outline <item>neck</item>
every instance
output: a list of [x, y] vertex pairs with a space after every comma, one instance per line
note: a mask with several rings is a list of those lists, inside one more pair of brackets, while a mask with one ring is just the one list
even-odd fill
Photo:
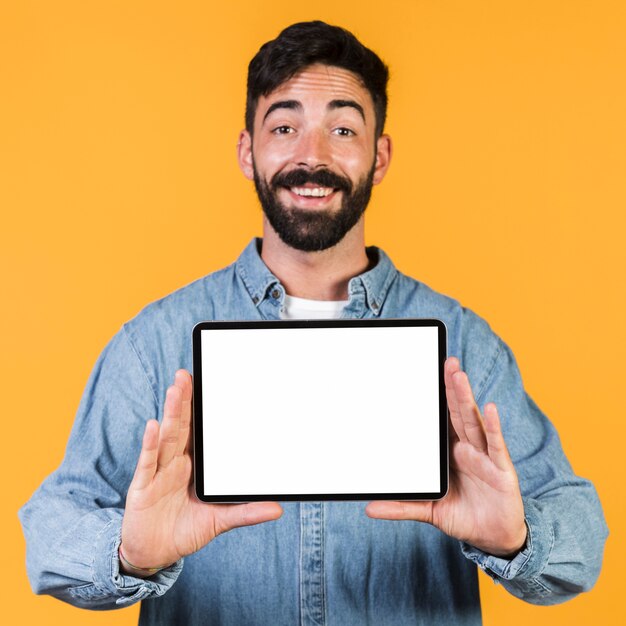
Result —
[[268, 268], [280, 281], [290, 296], [318, 300], [348, 300], [348, 284], [351, 278], [362, 273], [368, 269], [370, 263], [365, 250], [363, 219], [359, 221], [336, 246], [319, 252], [304, 252], [290, 247], [281, 240], [268, 222], [264, 219], [264, 233], [261, 257]]

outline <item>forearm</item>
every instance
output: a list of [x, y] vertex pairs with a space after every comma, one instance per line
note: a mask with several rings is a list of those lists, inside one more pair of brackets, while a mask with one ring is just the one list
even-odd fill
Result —
[[152, 595], [160, 595], [171, 586], [180, 570], [180, 564], [145, 581], [120, 574], [118, 554], [125, 498], [141, 446], [141, 436], [147, 420], [159, 414], [156, 399], [136, 353], [123, 329], [106, 347], [95, 366], [82, 398], [63, 462], [45, 481], [19, 513], [27, 543], [27, 570], [34, 593], [51, 595], [77, 606], [95, 609], [108, 609], [127, 605]]
[[[509, 348], [498, 339], [494, 354], [493, 367], [479, 386], [478, 406], [494, 401], [501, 412], [504, 438], [518, 477], [528, 532], [527, 545], [517, 556], [509, 560], [499, 559], [463, 545], [465, 554], [514, 595], [526, 601], [537, 604], [554, 604], [563, 602], [592, 587], [600, 572], [604, 545], [608, 532], [597, 493], [590, 481], [576, 476], [564, 453], [555, 428], [530, 397], [525, 393], [515, 360]], [[474, 375], [475, 380], [482, 379], [479, 368]]]

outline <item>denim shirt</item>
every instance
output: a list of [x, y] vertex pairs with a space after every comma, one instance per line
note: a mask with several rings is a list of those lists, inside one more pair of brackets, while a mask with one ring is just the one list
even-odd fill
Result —
[[[369, 519], [364, 512], [365, 502], [286, 502], [280, 520], [232, 530], [216, 538], [198, 552], [145, 580], [120, 573], [118, 555], [125, 498], [136, 465], [146, 420], [162, 416], [165, 392], [178, 368], [192, 369], [191, 330], [198, 321], [279, 319], [286, 291], [260, 258], [261, 240], [253, 240], [233, 265], [200, 279], [147, 307], [115, 335], [98, 360], [86, 387], [61, 467], [48, 477], [19, 513], [27, 540], [27, 569], [34, 592], [50, 594], [79, 607], [108, 610], [141, 601], [140, 624], [281, 625], [420, 625], [481, 624], [477, 566], [517, 597], [536, 604], [560, 603], [591, 587], [599, 574], [607, 530], [594, 486], [572, 472], [553, 426], [526, 394], [512, 352], [476, 314], [399, 272], [381, 249], [368, 248], [374, 268], [350, 280], [344, 318], [419, 317], [443, 319], [448, 329], [448, 353], [458, 356], [469, 377], [479, 407], [492, 400], [498, 405], [505, 438], [520, 481], [528, 533], [526, 547], [511, 560], [494, 557], [448, 536], [426, 523]], [[281, 409], [280, 380], [257, 401]], [[261, 367], [270, 367], [277, 354], [251, 354]]]

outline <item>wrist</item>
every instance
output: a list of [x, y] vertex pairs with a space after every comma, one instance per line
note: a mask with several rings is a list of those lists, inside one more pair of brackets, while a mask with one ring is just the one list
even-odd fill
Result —
[[121, 542], [118, 550], [118, 554], [120, 565], [120, 570], [124, 573], [141, 578], [147, 578], [166, 568], [171, 566], [172, 564], [167, 564], [147, 567], [134, 564], [128, 560], [123, 550]]
[[489, 549], [484, 551], [497, 557], [507, 560], [511, 560], [525, 548], [528, 540], [528, 528], [526, 523], [524, 520], [523, 527], [519, 532], [516, 539], [501, 545], [494, 549]]
[[501, 558], [505, 558], [506, 559], [511, 560], [526, 548], [528, 540], [528, 527], [525, 521], [523, 529], [522, 534], [523, 539], [518, 543], [517, 547]]

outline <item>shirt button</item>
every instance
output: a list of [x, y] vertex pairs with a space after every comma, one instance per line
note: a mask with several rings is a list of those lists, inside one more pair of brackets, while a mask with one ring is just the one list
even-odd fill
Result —
[[372, 304], [372, 308], [375, 310], [377, 310], [379, 307], [378, 303], [375, 301], [373, 301]]
[[259, 299], [257, 296], [255, 296], [252, 298], [253, 304], [257, 305], [256, 304], [258, 303]]
[[271, 293], [271, 297], [277, 300], [280, 296], [280, 292], [278, 289], [274, 289]]

